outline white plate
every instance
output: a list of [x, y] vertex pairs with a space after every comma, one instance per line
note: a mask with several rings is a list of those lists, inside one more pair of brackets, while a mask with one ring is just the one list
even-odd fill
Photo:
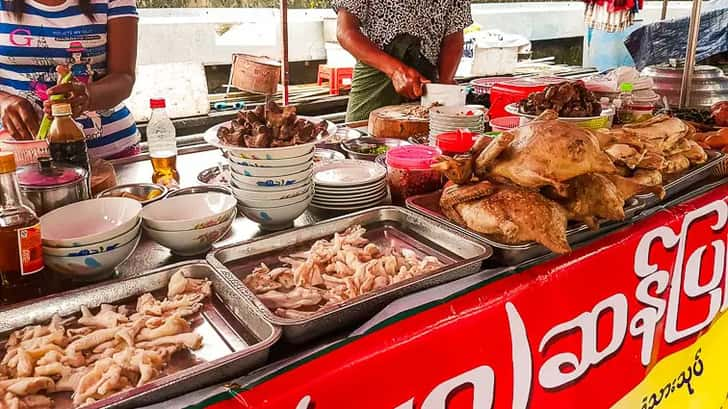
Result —
[[383, 188], [371, 194], [364, 196], [356, 198], [348, 196], [334, 197], [335, 198], [326, 197], [319, 195], [315, 195], [313, 200], [315, 203], [335, 205], [347, 205], [349, 204], [354, 205], [362, 203], [368, 203], [375, 199], [371, 198], [377, 198], [382, 196], [386, 196], [387, 191]]
[[[430, 110], [430, 118], [434, 117], [453, 118], [464, 118], [483, 117], [483, 111], [471, 109], [462, 106], [460, 107], [435, 107]], [[468, 115], [468, 113], [472, 113], [472, 115]]]
[[324, 194], [340, 196], [345, 195], [353, 195], [368, 194], [379, 189], [384, 186], [386, 186], [386, 183], [383, 179], [382, 181], [372, 184], [361, 186], [355, 188], [349, 189], [343, 189], [329, 188], [315, 185], [315, 192], [318, 194]]
[[385, 200], [386, 196], [384, 196], [378, 201], [367, 204], [352, 206], [345, 207], [321, 205], [319, 204], [311, 203], [311, 207], [322, 210], [337, 211], [351, 211], [362, 210], [368, 208], [374, 207], [379, 205]]
[[365, 191], [354, 193], [348, 193], [344, 194], [340, 193], [334, 193], [326, 191], [321, 191], [319, 190], [315, 192], [315, 197], [323, 199], [332, 199], [334, 200], [339, 199], [356, 200], [362, 198], [370, 197], [374, 194], [378, 193], [382, 190], [386, 190], [386, 184], [382, 184], [368, 189]]
[[374, 162], [359, 160], [350, 160], [333, 161], [316, 168], [313, 177], [314, 182], [316, 186], [329, 187], [342, 187], [346, 188], [373, 183], [383, 179], [386, 175], [386, 169]]

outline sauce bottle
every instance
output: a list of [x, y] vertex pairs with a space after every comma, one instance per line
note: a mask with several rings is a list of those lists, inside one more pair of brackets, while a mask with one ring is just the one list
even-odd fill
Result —
[[48, 136], [49, 150], [52, 158], [55, 163], [63, 163], [73, 165], [84, 168], [90, 173], [90, 167], [86, 144], [85, 135], [81, 127], [71, 118], [72, 112], [70, 104], [64, 103], [57, 103], [52, 106], [53, 121], [50, 127]]
[[152, 112], [147, 128], [147, 138], [149, 153], [152, 163], [153, 169], [152, 182], [171, 187], [179, 185], [180, 178], [176, 166], [177, 149], [176, 140], [176, 131], [172, 122], [169, 118], [166, 112], [166, 103], [164, 99], [150, 99], [150, 105]]
[[0, 152], [0, 304], [9, 304], [41, 296], [43, 292], [43, 280], [41, 271], [44, 266], [40, 225], [40, 220], [32, 210], [22, 202], [16, 174], [16, 164], [13, 152]]

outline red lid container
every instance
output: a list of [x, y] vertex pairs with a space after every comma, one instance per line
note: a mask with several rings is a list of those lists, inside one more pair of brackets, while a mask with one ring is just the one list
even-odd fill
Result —
[[511, 115], [504, 110], [506, 106], [513, 103], [517, 103], [526, 98], [532, 93], [542, 91], [549, 85], [555, 84], [568, 81], [567, 79], [552, 77], [547, 78], [520, 79], [497, 83], [492, 87], [490, 99], [491, 105], [489, 113], [491, 119], [505, 116]]
[[474, 139], [477, 135], [476, 133], [460, 130], [447, 132], [436, 135], [436, 146], [441, 149], [444, 154], [450, 156], [464, 153], [470, 150], [474, 143]]
[[386, 156], [386, 166], [400, 169], [417, 170], [429, 170], [431, 166], [442, 153], [439, 148], [423, 145], [407, 145], [393, 148], [387, 151]]

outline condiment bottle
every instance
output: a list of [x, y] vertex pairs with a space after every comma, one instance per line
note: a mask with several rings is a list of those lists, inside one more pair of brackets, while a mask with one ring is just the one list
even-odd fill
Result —
[[176, 166], [177, 149], [176, 140], [176, 131], [174, 125], [166, 113], [166, 101], [163, 99], [150, 99], [150, 105], [152, 112], [149, 123], [147, 127], [147, 139], [150, 156], [154, 172], [152, 177], [152, 181], [169, 187], [178, 185], [180, 178]]
[[633, 122], [634, 119], [631, 111], [629, 107], [632, 102], [633, 83], [622, 83], [620, 86], [620, 94], [618, 98], [613, 101], [615, 108], [617, 110], [615, 118], [619, 124], [627, 124]]
[[442, 178], [438, 171], [431, 169], [431, 165], [435, 163], [442, 152], [439, 148], [422, 145], [408, 145], [390, 149], [387, 153], [386, 159], [387, 169], [387, 176], [392, 202], [398, 204], [403, 204], [406, 199], [411, 196], [433, 192], [442, 187]]
[[65, 163], [81, 167], [90, 173], [90, 167], [85, 135], [80, 125], [71, 118], [72, 112], [70, 104], [66, 103], [59, 103], [52, 105], [53, 118], [48, 135], [49, 151], [54, 162], [59, 163]]
[[0, 304], [8, 304], [42, 296], [43, 280], [41, 271], [44, 266], [40, 225], [40, 221], [31, 208], [23, 204], [16, 175], [16, 164], [13, 152], [0, 152]]

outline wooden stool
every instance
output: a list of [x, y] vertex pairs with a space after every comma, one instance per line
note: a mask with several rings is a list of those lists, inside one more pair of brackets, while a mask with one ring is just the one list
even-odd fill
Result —
[[330, 95], [339, 95], [341, 89], [350, 87], [350, 85], [344, 85], [342, 80], [346, 79], [353, 80], [353, 67], [333, 67], [326, 65], [319, 65], [318, 70], [317, 85], [321, 86], [324, 80], [329, 81]]

